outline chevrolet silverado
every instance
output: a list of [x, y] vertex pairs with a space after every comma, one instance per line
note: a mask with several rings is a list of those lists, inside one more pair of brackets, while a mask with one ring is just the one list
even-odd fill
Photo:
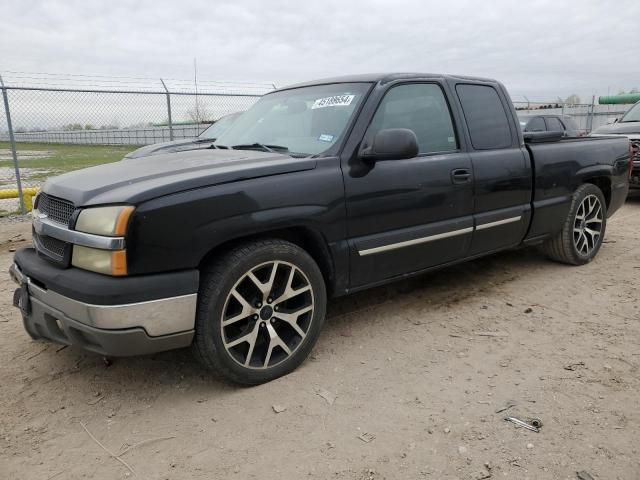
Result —
[[628, 138], [563, 138], [561, 131], [523, 134], [504, 85], [491, 79], [429, 74], [380, 74], [334, 78], [287, 87], [265, 95], [207, 147], [131, 159], [68, 173], [48, 180], [36, 200], [33, 215], [33, 246], [18, 251], [9, 274], [19, 284], [13, 303], [21, 310], [24, 326], [30, 337], [76, 346], [106, 356], [137, 355], [190, 346], [204, 365], [239, 383], [258, 384], [286, 374], [302, 363], [318, 338], [325, 318], [327, 299], [507, 249], [536, 244], [551, 259], [574, 266], [590, 262], [601, 248], [608, 218], [624, 203], [629, 184], [630, 153]]

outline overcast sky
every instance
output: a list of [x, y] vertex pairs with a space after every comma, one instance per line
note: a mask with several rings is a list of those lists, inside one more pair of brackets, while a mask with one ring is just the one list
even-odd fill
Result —
[[0, 31], [0, 71], [14, 71], [180, 78], [193, 77], [193, 58], [197, 58], [199, 79], [271, 82], [282, 85], [298, 81], [350, 73], [390, 71], [441, 72], [494, 77], [505, 82], [513, 97], [550, 98], [577, 93], [584, 97], [640, 87], [640, 0], [595, 1], [583, 0], [473, 1], [459, 0], [433, 1], [369, 0], [363, 1], [239, 0], [139, 1], [3, 0], [0, 9], [3, 19]]

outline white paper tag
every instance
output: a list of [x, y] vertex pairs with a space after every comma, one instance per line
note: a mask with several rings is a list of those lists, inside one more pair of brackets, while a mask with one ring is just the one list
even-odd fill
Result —
[[311, 109], [315, 109], [328, 107], [339, 106], [349, 106], [355, 97], [355, 95], [337, 95], [334, 96], [322, 98], [315, 100], [311, 108]]
[[330, 142], [333, 140], [334, 136], [329, 134], [321, 134], [318, 139], [320, 141], [326, 142]]

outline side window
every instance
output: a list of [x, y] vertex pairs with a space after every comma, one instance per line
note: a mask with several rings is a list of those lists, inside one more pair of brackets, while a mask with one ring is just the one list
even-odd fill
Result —
[[408, 84], [394, 87], [386, 93], [376, 112], [368, 131], [367, 135], [372, 136], [382, 129], [395, 128], [404, 128], [412, 130], [418, 138], [419, 154], [452, 151], [458, 148], [455, 132], [447, 102], [440, 87], [433, 84]]
[[542, 132], [546, 130], [545, 122], [543, 118], [544, 117], [533, 117], [528, 123], [526, 127], [526, 131], [529, 132]]
[[503, 106], [502, 102], [495, 89], [489, 86], [461, 84], [455, 88], [461, 103], [474, 148], [479, 150], [507, 148], [512, 144], [511, 132], [507, 115]]
[[546, 118], [547, 126], [549, 131], [564, 131], [565, 129], [563, 125], [558, 118], [552, 117], [548, 117]]

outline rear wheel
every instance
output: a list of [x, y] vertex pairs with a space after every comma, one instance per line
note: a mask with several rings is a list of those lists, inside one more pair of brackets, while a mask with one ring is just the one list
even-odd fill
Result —
[[232, 381], [244, 384], [257, 384], [269, 381], [292, 371], [308, 356], [319, 335], [324, 319], [326, 307], [326, 290], [323, 277], [316, 263], [304, 250], [288, 242], [276, 239], [252, 242], [233, 250], [207, 268], [201, 284], [194, 345], [195, 354], [205, 366], [221, 373]]
[[545, 242], [541, 247], [543, 252], [552, 259], [564, 263], [575, 265], [581, 265], [590, 262], [597, 254], [602, 244], [606, 227], [606, 202], [601, 190], [593, 184], [584, 184], [577, 189], [573, 196], [572, 202], [569, 213], [561, 231], [553, 238]]

